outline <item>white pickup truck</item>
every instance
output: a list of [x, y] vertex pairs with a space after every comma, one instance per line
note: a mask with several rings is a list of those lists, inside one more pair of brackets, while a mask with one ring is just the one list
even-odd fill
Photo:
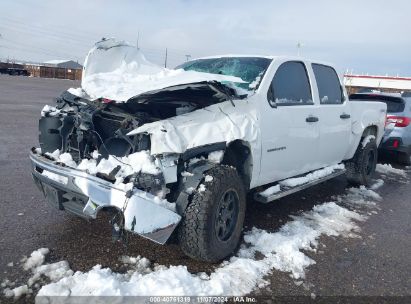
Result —
[[344, 173], [350, 183], [368, 185], [375, 170], [378, 146], [384, 133], [386, 104], [377, 102], [350, 102], [334, 68], [327, 64], [291, 57], [259, 56], [223, 56], [204, 58], [187, 62], [174, 70], [162, 69], [147, 62], [138, 50], [123, 42], [103, 40], [91, 50], [86, 60], [81, 89], [71, 89], [60, 96], [55, 106], [45, 106], [40, 121], [40, 148], [33, 148], [30, 156], [34, 181], [44, 194], [48, 201], [61, 210], [66, 210], [87, 218], [96, 218], [98, 211], [113, 211], [113, 234], [118, 237], [132, 232], [163, 244], [175, 233], [183, 251], [191, 258], [214, 262], [225, 258], [236, 250], [241, 236], [246, 207], [246, 193], [252, 192], [256, 201], [265, 203]]

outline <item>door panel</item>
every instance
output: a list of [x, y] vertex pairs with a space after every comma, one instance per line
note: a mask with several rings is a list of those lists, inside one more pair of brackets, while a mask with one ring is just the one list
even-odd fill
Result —
[[267, 97], [267, 102], [262, 101], [261, 112], [261, 125], [262, 151], [260, 184], [265, 184], [297, 175], [318, 168], [318, 152], [320, 128], [319, 119], [313, 119], [313, 117], [319, 118], [318, 107], [313, 101], [312, 89], [305, 64], [299, 61], [288, 61], [280, 64], [275, 73]]

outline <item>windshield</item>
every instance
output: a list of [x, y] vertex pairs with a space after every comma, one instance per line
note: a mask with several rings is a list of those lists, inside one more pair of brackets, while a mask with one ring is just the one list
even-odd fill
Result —
[[222, 58], [200, 59], [188, 62], [176, 67], [176, 69], [183, 69], [187, 71], [193, 71], [232, 76], [238, 77], [242, 79], [245, 83], [236, 83], [235, 85], [247, 90], [254, 90], [258, 88], [260, 82], [272, 60], [267, 58], [257, 57], [224, 57]]

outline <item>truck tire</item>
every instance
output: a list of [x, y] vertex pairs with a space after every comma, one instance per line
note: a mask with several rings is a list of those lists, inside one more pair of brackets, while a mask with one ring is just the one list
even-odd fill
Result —
[[378, 151], [375, 139], [371, 139], [363, 148], [361, 141], [352, 159], [346, 162], [345, 166], [347, 179], [350, 184], [357, 186], [362, 185], [369, 186], [371, 183], [371, 178], [375, 172], [377, 161], [378, 155]]
[[403, 165], [411, 165], [411, 158], [410, 154], [406, 153], [399, 153], [397, 157], [398, 162]]
[[224, 165], [219, 165], [206, 172], [206, 176], [212, 176], [212, 181], [209, 177], [207, 181], [203, 180], [193, 194], [185, 211], [178, 233], [179, 243], [183, 252], [190, 257], [197, 260], [211, 262], [218, 262], [231, 254], [236, 250], [241, 236], [245, 214], [246, 202], [244, 187], [243, 183], [235, 168]]

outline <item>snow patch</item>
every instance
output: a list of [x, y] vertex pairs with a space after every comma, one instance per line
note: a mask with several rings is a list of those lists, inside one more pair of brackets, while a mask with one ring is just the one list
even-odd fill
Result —
[[362, 142], [362, 146], [364, 149], [366, 145], [371, 141], [376, 139], [377, 138], [373, 135], [369, 135], [365, 137]]
[[213, 181], [213, 177], [209, 175], [206, 175], [204, 180], [205, 182], [209, 182]]
[[263, 191], [258, 194], [262, 196], [264, 197], [268, 197], [272, 195], [281, 191], [280, 185], [276, 185], [271, 187], [270, 187]]
[[222, 160], [224, 156], [224, 150], [220, 150], [218, 151], [214, 151], [208, 154], [208, 160], [212, 162], [213, 163], [217, 163], [217, 164], [221, 163]]
[[400, 169], [393, 168], [390, 164], [377, 164], [376, 169], [377, 172], [384, 174], [394, 174], [399, 175], [403, 177], [406, 177], [406, 173], [404, 170]]
[[[357, 202], [349, 202], [357, 199], [371, 201], [380, 197], [374, 191], [364, 188], [352, 188], [344, 195], [338, 197], [338, 203], [330, 202], [314, 206], [312, 210], [291, 217], [292, 221], [288, 222], [275, 232], [271, 232], [255, 228], [245, 234], [244, 242], [237, 255], [224, 262], [209, 275], [203, 273], [193, 274], [188, 271], [186, 266], [152, 266], [148, 260], [140, 257], [121, 257], [120, 261], [131, 266], [131, 270], [126, 273], [116, 273], [109, 269], [97, 265], [87, 272], [78, 272], [42, 287], [37, 295], [42, 296], [67, 295], [77, 296], [86, 295], [122, 296], [145, 295], [244, 295], [249, 293], [256, 288], [262, 287], [269, 283], [263, 278], [274, 269], [287, 272], [301, 285], [305, 275], [305, 269], [316, 262], [301, 250], [316, 251], [319, 245], [319, 239], [322, 235], [352, 237], [359, 231], [357, 221], [364, 221], [366, 217], [358, 212], [350, 210], [343, 206], [348, 202], [356, 206]], [[263, 256], [259, 259], [255, 258], [257, 251]], [[357, 206], [363, 205], [362, 200]]]
[[313, 181], [320, 179], [326, 176], [331, 174], [335, 171], [337, 170], [341, 170], [345, 169], [345, 168], [344, 164], [338, 164], [336, 165], [330, 166], [313, 172], [301, 177], [287, 179], [280, 182], [281, 187], [282, 186], [289, 187], [295, 187]]
[[31, 253], [30, 257], [26, 260], [23, 266], [24, 270], [29, 270], [33, 268], [42, 264], [44, 264], [43, 263], [45, 259], [45, 254], [46, 256], [49, 252], [49, 249], [47, 248], [41, 248]]

